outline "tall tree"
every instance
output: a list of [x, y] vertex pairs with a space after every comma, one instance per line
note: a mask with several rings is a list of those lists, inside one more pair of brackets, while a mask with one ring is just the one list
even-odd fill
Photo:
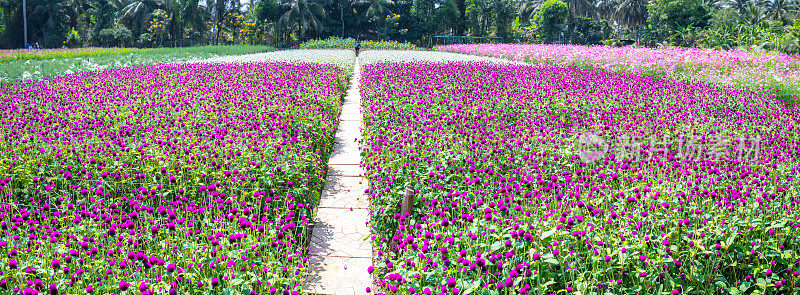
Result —
[[375, 21], [377, 25], [384, 25], [386, 17], [391, 12], [390, 8], [394, 6], [395, 4], [394, 0], [356, 0], [353, 4], [354, 7], [359, 8], [364, 10], [364, 15], [371, 19]]
[[292, 0], [283, 4], [285, 12], [278, 20], [277, 25], [286, 37], [294, 31], [297, 32], [298, 40], [303, 40], [307, 32], [312, 29], [317, 33], [321, 32], [324, 27], [321, 20], [326, 15], [324, 10], [322, 4], [314, 0]]
[[520, 18], [520, 23], [529, 23], [530, 20], [533, 19], [536, 13], [542, 5], [543, 1], [541, 0], [520, 0], [518, 7], [518, 14]]
[[164, 8], [165, 4], [165, 0], [128, 0], [119, 13], [119, 21], [130, 29], [133, 35], [134, 39], [137, 39], [142, 32], [142, 28], [147, 24], [148, 18], [156, 9]]
[[219, 38], [224, 27], [224, 22], [229, 12], [234, 9], [238, 9], [240, 2], [237, 0], [207, 0], [207, 5], [214, 16], [214, 44], [219, 44]]
[[29, 42], [31, 43], [38, 42], [44, 46], [49, 47], [60, 47], [66, 36], [69, 31], [68, 25], [69, 21], [68, 3], [66, 1], [48, 0], [44, 0], [32, 1], [28, 1], [28, 18]]
[[115, 16], [121, 6], [121, 2], [108, 0], [93, 0], [89, 2], [90, 8], [87, 10], [90, 15], [90, 22], [89, 31], [91, 32], [89, 41], [95, 44], [99, 44], [101, 41], [99, 37], [99, 31], [112, 27], [115, 21]]
[[638, 29], [647, 22], [647, 0], [621, 0], [618, 5], [614, 15], [614, 20], [623, 25], [628, 27], [636, 32], [636, 37], [638, 40]]
[[595, 0], [594, 3], [594, 10], [597, 16], [604, 19], [608, 20], [612, 20], [617, 7], [617, 0]]
[[467, 1], [465, 0], [454, 0], [454, 3], [456, 7], [458, 14], [458, 21], [457, 25], [456, 34], [460, 36], [464, 35], [466, 28], [466, 17]]
[[788, 13], [792, 10], [793, 4], [790, 0], [769, 0], [765, 2], [766, 9], [766, 13], [771, 20], [776, 20], [785, 21]]
[[726, 5], [737, 10], [741, 16], [744, 16], [746, 12], [745, 11], [747, 6], [749, 1], [751, 0], [724, 0]]
[[760, 5], [754, 1], [750, 0], [746, 4], [744, 8], [743, 19], [748, 23], [752, 25], [757, 25], [761, 23], [766, 19], [764, 11]]

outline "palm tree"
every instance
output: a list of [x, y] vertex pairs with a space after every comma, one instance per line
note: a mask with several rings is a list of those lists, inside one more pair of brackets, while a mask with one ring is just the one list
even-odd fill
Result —
[[67, 14], [68, 20], [68, 27], [80, 30], [81, 35], [85, 35], [87, 27], [90, 22], [90, 16], [86, 12], [88, 8], [91, 8], [91, 4], [87, 1], [83, 0], [63, 0], [59, 2], [62, 2], [66, 7]]
[[701, 0], [701, 3], [709, 7], [714, 8], [720, 8], [722, 1], [720, 0]]
[[112, 27], [115, 20], [115, 15], [119, 11], [122, 4], [120, 1], [104, 0], [90, 0], [88, 3], [88, 9], [86, 9], [88, 17], [91, 20], [89, 25], [87, 25], [87, 30], [91, 32], [92, 39], [88, 40], [94, 43], [99, 42], [99, 32], [104, 29]]
[[792, 8], [793, 4], [788, 0], [770, 0], [766, 2], [766, 12], [767, 16], [773, 20], [779, 20], [783, 21], [784, 19]]
[[638, 30], [642, 25], [646, 23], [647, 15], [647, 0], [621, 0], [618, 5], [614, 15], [614, 20], [627, 27], [636, 31], [636, 39], [638, 39]]
[[572, 16], [587, 16], [590, 14], [594, 13], [594, 2], [591, 0], [567, 0], [563, 1], [568, 5], [569, 13]]
[[594, 4], [594, 11], [596, 12], [597, 16], [604, 19], [611, 20], [616, 10], [617, 0], [597, 0]]
[[345, 6], [350, 7], [351, 5], [350, 0], [337, 0], [337, 4], [339, 7], [341, 27], [341, 37], [344, 37], [345, 33], [345, 29], [344, 12], [343, 13], [344, 9]]
[[379, 24], [383, 24], [386, 16], [390, 13], [389, 7], [393, 7], [395, 4], [394, 0], [357, 0], [352, 4], [356, 7], [366, 7], [365, 14], [367, 17], [371, 17], [375, 19]]
[[187, 28], [191, 27], [192, 31], [202, 32], [206, 30], [206, 28], [202, 11], [199, 0], [171, 0], [171, 11], [169, 11], [172, 18], [170, 25], [170, 33], [173, 38], [173, 44], [178, 39], [183, 39]]
[[568, 7], [568, 11], [567, 24], [569, 28], [568, 36], [567, 37], [570, 42], [574, 41], [573, 28], [572, 30], [575, 15], [582, 16], [587, 16], [595, 13], [594, 8], [594, 3], [590, 0], [564, 0]]
[[60, 25], [69, 23], [69, 12], [68, 3], [57, 1], [41, 1], [36, 3], [29, 12], [28, 19], [29, 23], [36, 23], [35, 27], [39, 31], [37, 35], [42, 36], [47, 46], [52, 47], [58, 46], [61, 44], [52, 44], [53, 39], [49, 38], [52, 36], [59, 36], [67, 32], [60, 31], [66, 27]]
[[760, 6], [756, 2], [751, 0], [747, 2], [744, 8], [744, 18], [746, 22], [752, 25], [757, 25], [765, 20], [765, 16], [764, 12]]
[[219, 44], [219, 37], [223, 28], [223, 24], [226, 17], [231, 10], [238, 9], [240, 2], [237, 0], [207, 0], [207, 5], [210, 10], [214, 16], [215, 22], [215, 26], [214, 44]]
[[296, 30], [298, 34], [298, 39], [302, 40], [308, 30], [311, 29], [318, 33], [322, 31], [323, 27], [321, 19], [325, 17], [325, 12], [323, 6], [314, 0], [290, 0], [290, 2], [283, 4], [284, 8], [287, 11], [278, 19], [277, 26], [282, 29], [285, 35], [289, 35], [292, 31]]
[[141, 32], [141, 29], [147, 21], [147, 17], [153, 13], [156, 9], [163, 8], [165, 4], [163, 0], [131, 0], [126, 1], [122, 9], [119, 13], [119, 21], [127, 26], [132, 32], [135, 38], [137, 38]]
[[749, 0], [725, 0], [727, 6], [736, 9], [743, 18], [745, 15], [745, 8], [747, 7], [747, 3], [751, 1]]
[[542, 0], [521, 0], [518, 7], [518, 14], [520, 18], [520, 22], [527, 21], [534, 18], [535, 14], [539, 9], [542, 4]]

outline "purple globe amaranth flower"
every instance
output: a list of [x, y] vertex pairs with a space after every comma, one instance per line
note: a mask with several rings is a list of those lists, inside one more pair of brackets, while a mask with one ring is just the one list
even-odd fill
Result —
[[128, 290], [128, 289], [130, 286], [130, 284], [123, 280], [121, 280], [118, 284], [118, 286], [119, 290], [124, 291]]

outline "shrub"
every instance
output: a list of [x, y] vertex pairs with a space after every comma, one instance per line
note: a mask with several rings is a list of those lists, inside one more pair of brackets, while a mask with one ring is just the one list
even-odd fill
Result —
[[[297, 48], [304, 49], [319, 49], [328, 48], [351, 49], [355, 48], [356, 40], [352, 38], [331, 37], [327, 39], [316, 39], [307, 41], [297, 46]], [[391, 40], [387, 41], [380, 40], [382, 41], [361, 40], [361, 50], [416, 50], [416, 45], [409, 43], [403, 43]]]
[[133, 37], [132, 32], [128, 29], [119, 25], [118, 27], [112, 28], [104, 29], [99, 32], [99, 37], [105, 46], [111, 47], [112, 46], [119, 46], [123, 47], [132, 41]]
[[535, 21], [537, 28], [537, 34], [541, 41], [545, 43], [551, 43], [557, 40], [561, 32], [561, 26], [566, 19], [568, 13], [568, 9], [566, 4], [560, 0], [549, 0], [542, 5], [542, 6], [535, 16]]

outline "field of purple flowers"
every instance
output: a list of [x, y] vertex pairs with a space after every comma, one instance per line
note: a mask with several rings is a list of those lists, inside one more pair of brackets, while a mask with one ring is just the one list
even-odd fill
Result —
[[436, 47], [438, 51], [463, 53], [504, 58], [532, 63], [571, 66], [586, 69], [594, 69], [631, 74], [640, 74], [679, 80], [702, 81], [733, 87], [746, 87], [752, 90], [765, 91], [774, 94], [783, 99], [800, 99], [800, 58], [790, 55], [767, 52], [751, 52], [739, 49], [727, 50], [669, 47], [665, 48], [649, 48], [567, 45], [527, 44], [460, 44]]
[[329, 65], [249, 62], [228, 64], [203, 63], [141, 66], [63, 76], [55, 79], [24, 83], [0, 90], [0, 231], [0, 294], [297, 294], [306, 272], [306, 247], [310, 232], [307, 226], [318, 200], [340, 110], [341, 68]]
[[[376, 277], [377, 293], [400, 294], [796, 294], [800, 269], [798, 203], [798, 109], [779, 104], [773, 96], [708, 84], [556, 66], [503, 65], [484, 63], [443, 63], [377, 63], [364, 66], [361, 90], [364, 110], [363, 159], [370, 185], [373, 239], [377, 254], [375, 266], [367, 270]], [[407, 186], [414, 192], [412, 211], [402, 216], [400, 203]]]

